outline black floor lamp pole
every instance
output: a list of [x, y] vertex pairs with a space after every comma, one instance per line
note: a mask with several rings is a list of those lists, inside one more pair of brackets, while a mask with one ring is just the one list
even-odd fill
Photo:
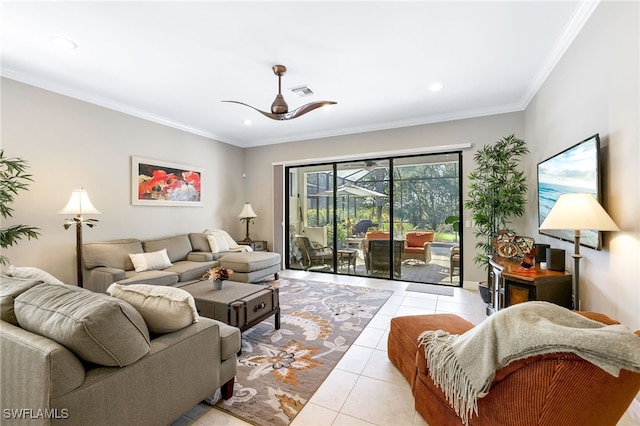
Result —
[[574, 242], [575, 246], [574, 253], [572, 256], [574, 260], [574, 274], [573, 297], [573, 310], [580, 310], [580, 305], [579, 282], [579, 268], [580, 260], [582, 257], [580, 253], [580, 230], [575, 230], [574, 237]]
[[76, 222], [76, 256], [77, 278], [77, 284], [79, 287], [83, 287], [83, 280], [82, 257], [82, 225], [83, 221], [81, 215], [77, 215]]

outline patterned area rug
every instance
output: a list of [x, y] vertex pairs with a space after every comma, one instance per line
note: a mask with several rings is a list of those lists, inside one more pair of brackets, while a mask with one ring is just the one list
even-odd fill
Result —
[[281, 329], [275, 331], [273, 317], [242, 333], [242, 353], [239, 357], [233, 397], [226, 401], [220, 399], [215, 407], [258, 426], [288, 425], [300, 411], [390, 295], [389, 291], [321, 282], [281, 278], [278, 283], [280, 289]]

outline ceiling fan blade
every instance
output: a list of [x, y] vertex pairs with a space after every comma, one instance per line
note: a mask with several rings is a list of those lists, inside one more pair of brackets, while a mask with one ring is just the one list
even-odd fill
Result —
[[271, 119], [279, 121], [284, 121], [293, 119], [301, 116], [313, 110], [324, 106], [329, 105], [337, 104], [337, 102], [331, 101], [322, 101], [310, 103], [302, 106], [292, 111], [285, 113], [277, 114], [263, 111], [243, 102], [227, 100], [223, 100], [222, 102], [234, 103], [246, 106], [258, 112]]
[[256, 108], [248, 104], [242, 102], [229, 100], [224, 100], [220, 102], [223, 102], [234, 103], [246, 106], [260, 113], [269, 118], [276, 120], [283, 120], [285, 119], [280, 117], [284, 114], [275, 114], [270, 112], [266, 112]]
[[311, 111], [324, 106], [336, 104], [338, 103], [334, 101], [317, 101], [319, 102], [314, 102], [306, 104], [294, 110], [282, 115], [286, 116], [281, 119], [286, 120], [293, 119], [301, 116]]

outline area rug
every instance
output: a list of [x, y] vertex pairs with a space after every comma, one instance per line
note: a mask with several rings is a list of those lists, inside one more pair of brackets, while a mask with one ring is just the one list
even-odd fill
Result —
[[308, 401], [376, 313], [390, 296], [392, 292], [362, 287], [339, 285], [332, 283], [281, 278], [277, 283], [280, 289], [281, 329], [275, 331], [273, 317], [242, 333], [242, 352], [238, 359], [237, 372], [233, 396], [228, 400], [219, 400], [215, 407], [251, 423], [262, 426], [288, 425]]
[[452, 287], [450, 287], [439, 285], [434, 285], [417, 283], [409, 284], [405, 291], [408, 291], [433, 294], [439, 295], [452, 296], [454, 295], [454, 291]]

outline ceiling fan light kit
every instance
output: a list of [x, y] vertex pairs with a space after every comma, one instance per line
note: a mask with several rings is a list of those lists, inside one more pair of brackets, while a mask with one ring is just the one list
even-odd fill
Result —
[[337, 104], [337, 102], [331, 101], [319, 101], [306, 104], [292, 111], [288, 111], [288, 106], [281, 92], [281, 77], [286, 74], [286, 67], [283, 65], [274, 65], [272, 69], [274, 73], [278, 78], [278, 93], [271, 106], [271, 112], [266, 112], [256, 108], [243, 102], [227, 100], [221, 101], [224, 102], [235, 103], [246, 106], [255, 110], [269, 118], [280, 121], [290, 120], [301, 116], [315, 109], [330, 105]]

